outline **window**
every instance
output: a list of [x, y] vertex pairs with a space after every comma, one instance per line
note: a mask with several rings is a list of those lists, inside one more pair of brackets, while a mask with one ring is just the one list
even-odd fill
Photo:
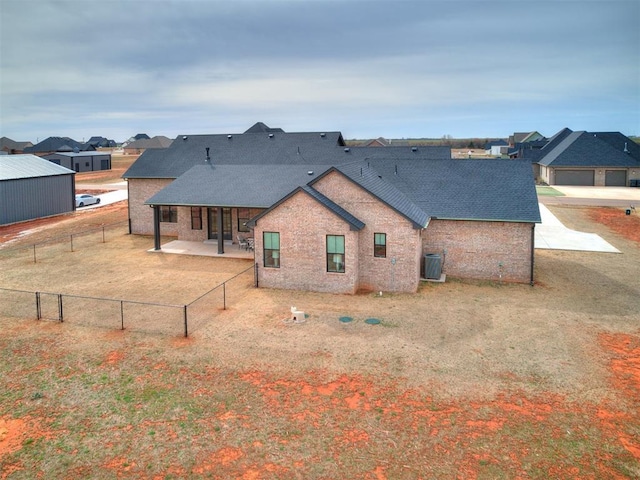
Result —
[[340, 235], [327, 235], [326, 240], [327, 262], [327, 271], [332, 272], [345, 273], [344, 257], [345, 249], [344, 236]]
[[374, 257], [386, 258], [386, 233], [374, 233]]
[[191, 210], [191, 229], [194, 230], [202, 230], [202, 209], [199, 207], [192, 207]]
[[90, 166], [90, 163], [89, 162], [85, 162], [85, 166], [88, 167]]
[[173, 206], [160, 206], [160, 222], [177, 223], [177, 207]]
[[280, 240], [278, 232], [263, 232], [264, 258], [264, 267], [280, 268]]
[[249, 220], [263, 211], [263, 209], [237, 208], [238, 220], [238, 232], [248, 232], [251, 230], [245, 225]]

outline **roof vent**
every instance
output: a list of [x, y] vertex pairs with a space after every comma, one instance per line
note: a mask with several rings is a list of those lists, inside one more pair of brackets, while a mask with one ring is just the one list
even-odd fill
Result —
[[186, 141], [188, 137], [186, 136], [184, 136], [182, 137], [183, 141]]
[[323, 139], [326, 135], [325, 133], [320, 133], [320, 135]]
[[344, 152], [349, 152], [350, 150], [350, 148], [346, 147], [345, 149], [344, 147]]
[[273, 133], [269, 133], [269, 136], [268, 134], [269, 138], [273, 138], [274, 137]]
[[227, 137], [228, 139], [232, 139], [232, 135], [230, 133]]
[[314, 174], [315, 173], [311, 170], [310, 170], [306, 173], [310, 176]]
[[413, 146], [412, 148], [411, 146], [411, 150], [414, 152], [418, 151], [417, 150], [417, 147]]

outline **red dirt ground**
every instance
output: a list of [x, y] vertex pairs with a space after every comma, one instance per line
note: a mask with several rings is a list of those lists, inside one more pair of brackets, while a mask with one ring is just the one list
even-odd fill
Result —
[[593, 208], [589, 209], [589, 218], [608, 227], [615, 232], [629, 239], [640, 243], [640, 213], [632, 210], [632, 215], [626, 215], [625, 209], [611, 208], [606, 208]]
[[[438, 459], [449, 456], [457, 459], [459, 479], [472, 479], [480, 477], [479, 465], [494, 465], [512, 473], [514, 478], [528, 478], [523, 466], [530, 462], [536, 438], [556, 438], [561, 441], [573, 436], [579, 439], [586, 435], [578, 428], [570, 432], [557, 428], [555, 419], [577, 417], [576, 427], [588, 423], [597, 430], [602, 439], [613, 439], [632, 457], [640, 463], [640, 441], [633, 433], [637, 412], [640, 408], [640, 336], [620, 333], [601, 333], [598, 337], [600, 347], [608, 359], [614, 397], [596, 404], [573, 402], [562, 395], [552, 393], [536, 396], [517, 391], [503, 392], [489, 401], [436, 401], [422, 391], [407, 389], [392, 380], [345, 374], [330, 382], [325, 381], [326, 371], [309, 371], [302, 374], [278, 375], [256, 370], [241, 373], [238, 379], [254, 387], [264, 399], [265, 414], [285, 419], [287, 424], [303, 430], [311, 424], [329, 438], [324, 455], [333, 456], [339, 463], [341, 450], [366, 448], [369, 442], [378, 446], [389, 432], [406, 432], [407, 437], [424, 430], [438, 442], [428, 446], [411, 445], [415, 450], [402, 452], [403, 458], [384, 457], [362, 478], [379, 480], [394, 478], [402, 461], [406, 461], [406, 475], [413, 474], [412, 478], [422, 478], [425, 472], [411, 471], [417, 465], [438, 464]], [[247, 460], [259, 458], [255, 453], [264, 447], [260, 442], [242, 446], [225, 446], [202, 460], [189, 473], [176, 466], [164, 474], [180, 477], [192, 475], [249, 480], [264, 478], [293, 478], [297, 473], [284, 466], [271, 463], [247, 464]], [[42, 422], [31, 418], [15, 419], [0, 416], [0, 458], [39, 438], [52, 438], [64, 432], [51, 432], [42, 427]], [[607, 451], [603, 448], [595, 466], [555, 462], [553, 457], [536, 461], [549, 478], [566, 479], [580, 478], [580, 471], [596, 472], [592, 478], [627, 478], [611, 469]], [[628, 239], [640, 242], [640, 219], [636, 213], [628, 217], [623, 210], [611, 208], [591, 208], [590, 217]], [[142, 473], [134, 461], [117, 457], [103, 465], [118, 477], [134, 477]], [[351, 429], [339, 429], [334, 426], [348, 424], [348, 418], [378, 411], [388, 432], [360, 421]], [[494, 438], [509, 435], [510, 429], [520, 431], [531, 423], [532, 433], [522, 438], [514, 437], [500, 443]], [[0, 228], [0, 240], [4, 241], [25, 228], [25, 224]], [[117, 350], [108, 353], [105, 365], [117, 364], [125, 354]], [[287, 445], [292, 438], [274, 434], [269, 441], [275, 445]], [[224, 411], [217, 418], [246, 420], [240, 412]], [[14, 463], [1, 471], [3, 480], [22, 467]], [[48, 225], [53, 219], [30, 221], [28, 228]], [[211, 379], [203, 378], [202, 385], [221, 380], [213, 373]], [[389, 447], [396, 451], [392, 436], [388, 436]], [[503, 447], [500, 451], [490, 448], [498, 444]], [[394, 465], [384, 460], [394, 460]]]

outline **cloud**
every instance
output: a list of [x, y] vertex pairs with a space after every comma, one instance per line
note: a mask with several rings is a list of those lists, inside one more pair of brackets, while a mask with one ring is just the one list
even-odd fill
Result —
[[[202, 132], [229, 122], [246, 127], [265, 116], [292, 124], [292, 131], [323, 123], [323, 128], [363, 131], [367, 124], [371, 138], [385, 133], [384, 126], [408, 136], [418, 134], [417, 129], [446, 125], [450, 134], [493, 126], [495, 134], [507, 135], [515, 119], [528, 118], [532, 125], [575, 112], [579, 119], [597, 104], [602, 110], [600, 122], [615, 121], [609, 128], [640, 134], [640, 63], [638, 59], [640, 4], [635, 1], [461, 1], [253, 1], [147, 0], [92, 2], [73, 0], [2, 0], [0, 7], [0, 79], [3, 134], [14, 132], [22, 138], [37, 128], [40, 137], [58, 128], [99, 130], [119, 123], [118, 128], [177, 131], [190, 127]], [[565, 125], [577, 129], [588, 127], [581, 125]]]

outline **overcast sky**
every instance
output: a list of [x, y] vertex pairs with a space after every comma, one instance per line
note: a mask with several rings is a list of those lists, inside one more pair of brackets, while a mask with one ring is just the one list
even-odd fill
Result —
[[0, 135], [19, 141], [38, 141], [50, 136], [69, 136], [81, 141], [97, 134], [120, 142], [139, 132], [173, 138], [180, 134], [242, 132], [258, 121], [289, 131], [341, 131], [346, 138], [485, 137], [505, 137], [516, 131], [537, 131], [549, 137], [565, 126], [574, 130], [619, 131], [628, 135], [640, 135], [640, 0], [535, 0], [298, 1], [113, 0], [0, 0]]

